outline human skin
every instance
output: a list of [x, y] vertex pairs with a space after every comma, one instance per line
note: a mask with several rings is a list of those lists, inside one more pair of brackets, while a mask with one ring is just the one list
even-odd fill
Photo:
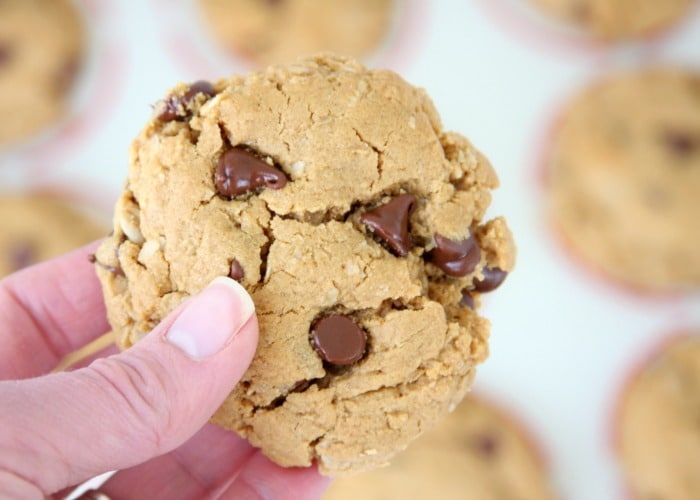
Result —
[[245, 372], [257, 346], [258, 328], [252, 301], [242, 287], [228, 278], [218, 278], [201, 294], [185, 302], [136, 345], [121, 353], [109, 348], [65, 372], [51, 373], [61, 359], [109, 330], [99, 282], [87, 257], [97, 249], [95, 243], [53, 260], [25, 269], [0, 281], [0, 498], [61, 498], [77, 484], [104, 471], [117, 471], [99, 490], [112, 498], [319, 498], [328, 482], [314, 468], [280, 468], [235, 434], [206, 423], [209, 418]]

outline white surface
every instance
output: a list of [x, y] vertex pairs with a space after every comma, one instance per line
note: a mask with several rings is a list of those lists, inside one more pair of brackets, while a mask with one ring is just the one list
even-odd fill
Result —
[[[506, 214], [520, 248], [517, 270], [495, 294], [484, 297], [483, 313], [493, 321], [491, 357], [480, 370], [475, 388], [501, 402], [530, 428], [549, 462], [556, 487], [564, 499], [622, 499], [623, 483], [616, 465], [610, 438], [614, 405], [626, 375], [646, 352], [673, 330], [700, 324], [700, 295], [664, 300], [631, 296], [581, 268], [553, 242], [544, 217], [541, 189], [537, 181], [537, 157], [553, 116], [568, 96], [606, 71], [657, 61], [678, 61], [700, 67], [700, 12], [674, 32], [650, 42], [603, 50], [583, 46], [566, 30], [544, 19], [519, 0], [413, 0], [404, 15], [407, 23], [397, 28], [395, 42], [376, 58], [399, 70], [410, 83], [425, 87], [433, 98], [447, 128], [463, 133], [494, 162], [502, 182], [490, 214]], [[111, 206], [126, 176], [128, 144], [150, 116], [150, 106], [178, 81], [190, 81], [246, 70], [248, 65], [205, 52], [213, 46], [200, 31], [191, 10], [180, 11], [185, 0], [116, 1], [81, 0], [93, 25], [90, 67], [77, 102], [78, 114], [67, 121], [73, 128], [60, 127], [22, 147], [0, 153], [0, 181], [3, 187], [49, 182], [95, 188], [105, 206]]]

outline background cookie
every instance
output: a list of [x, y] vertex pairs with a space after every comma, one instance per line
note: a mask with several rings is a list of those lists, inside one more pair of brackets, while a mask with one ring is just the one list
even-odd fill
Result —
[[677, 21], [687, 14], [694, 0], [538, 0], [529, 0], [544, 11], [571, 24], [581, 27], [595, 36], [604, 39], [614, 39], [636, 37], [648, 35]]
[[547, 162], [550, 215], [566, 241], [579, 256], [608, 275], [640, 289], [666, 291], [700, 285], [700, 232], [695, 231], [700, 205], [700, 76], [689, 72], [670, 69], [650, 69], [613, 76], [579, 96], [567, 107], [555, 133]]
[[[443, 130], [430, 98], [389, 71], [370, 71], [348, 58], [320, 56], [211, 84], [204, 82], [178, 86], [156, 107], [155, 116], [132, 145], [128, 184], [116, 206], [114, 233], [99, 249], [97, 271], [102, 281], [110, 322], [123, 348], [140, 339], [185, 298], [202, 290], [215, 276], [230, 275], [252, 292], [262, 332], [257, 353], [247, 373], [214, 417], [216, 423], [239, 432], [282, 466], [305, 466], [315, 459], [325, 475], [365, 469], [384, 463], [460, 401], [472, 382], [475, 366], [487, 357], [488, 322], [474, 312], [474, 297], [498, 287], [514, 265], [514, 245], [503, 218], [482, 222], [497, 177], [488, 161], [461, 136]], [[334, 342], [339, 331], [347, 341]]]
[[260, 63], [285, 62], [297, 57], [323, 51], [330, 51], [357, 57], [365, 56], [377, 49], [389, 32], [396, 6], [394, 0], [325, 0], [321, 2], [314, 0], [198, 0], [202, 15], [214, 35], [224, 47]]
[[700, 428], [697, 423], [700, 412], [700, 334], [675, 342], [661, 352], [632, 380], [623, 399], [619, 421], [620, 459], [636, 498], [652, 498], [682, 500], [700, 499]]
[[66, 111], [69, 92], [82, 62], [85, 39], [83, 22], [73, 3], [68, 0], [5, 0], [0, 3], [0, 116], [6, 117], [0, 123], [0, 148], [4, 145], [29, 137], [48, 125], [57, 121]]
[[514, 499], [541, 500], [554, 498], [544, 466], [532, 445], [519, 427], [499, 410], [480, 398], [470, 395], [449, 415], [413, 443], [387, 467], [334, 481], [324, 497], [325, 500], [350, 500], [419, 499], [438, 498], [444, 500], [485, 500]]
[[73, 205], [58, 198], [39, 195], [13, 195], [5, 194], [0, 196], [0, 278], [27, 266], [60, 255], [104, 236], [108, 230], [97, 221], [76, 209]]

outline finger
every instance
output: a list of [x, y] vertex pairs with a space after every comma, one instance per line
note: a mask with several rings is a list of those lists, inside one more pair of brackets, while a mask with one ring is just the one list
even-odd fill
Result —
[[74, 371], [88, 366], [98, 359], [107, 357], [120, 353], [119, 348], [115, 344], [111, 344], [106, 347], [98, 351], [94, 352], [71, 363], [64, 367], [63, 368], [64, 371]]
[[233, 433], [213, 425], [208, 424], [190, 440], [178, 449], [133, 468], [120, 471], [99, 488], [111, 498], [146, 498], [155, 500], [177, 498], [217, 498], [256, 450], [245, 440]]
[[[58, 365], [54, 369], [54, 371], [59, 371], [81, 367], [88, 366], [90, 362], [100, 357], [105, 357], [117, 352], [114, 342], [114, 335], [111, 331], [93, 340], [88, 344], [62, 358]], [[109, 354], [101, 354], [104, 352], [109, 352]]]
[[65, 255], [22, 270], [0, 281], [0, 339], [0, 379], [22, 379], [50, 372], [66, 354], [74, 351], [109, 330], [100, 286], [92, 264], [88, 260], [88, 255], [94, 252], [98, 243], [96, 242]]
[[275, 499], [279, 498], [294, 500], [319, 499], [330, 483], [330, 479], [319, 474], [315, 466], [308, 468], [283, 468], [273, 463], [258, 450], [248, 461], [241, 472], [227, 489], [221, 494], [220, 499], [253, 499], [266, 498]]
[[170, 451], [184, 442], [204, 425], [247, 369], [257, 344], [257, 325], [252, 300], [240, 285], [228, 278], [218, 278], [202, 293], [186, 302], [142, 340], [123, 353], [96, 361], [86, 368], [22, 381], [0, 382], [0, 398], [6, 405], [0, 416], [0, 441], [4, 449], [0, 456], [0, 470], [8, 470], [40, 487], [47, 494], [106, 471], [128, 468]]
[[274, 464], [246, 441], [233, 433], [209, 424], [186, 444], [170, 453], [128, 470], [120, 471], [99, 488], [111, 498], [146, 498], [155, 500], [175, 498], [319, 498], [329, 483], [328, 479], [319, 475], [315, 467], [308, 469], [286, 469]]

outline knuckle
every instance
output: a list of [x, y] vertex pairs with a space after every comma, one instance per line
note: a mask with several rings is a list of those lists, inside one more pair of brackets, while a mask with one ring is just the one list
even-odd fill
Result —
[[173, 385], [164, 374], [165, 370], [153, 360], [143, 360], [133, 356], [121, 358], [103, 358], [91, 364], [90, 368], [99, 381], [101, 389], [106, 392], [107, 400], [114, 405], [114, 409], [122, 423], [129, 426], [131, 433], [148, 442], [157, 450], [161, 450], [168, 435], [173, 427], [173, 414], [168, 395], [173, 393]]

